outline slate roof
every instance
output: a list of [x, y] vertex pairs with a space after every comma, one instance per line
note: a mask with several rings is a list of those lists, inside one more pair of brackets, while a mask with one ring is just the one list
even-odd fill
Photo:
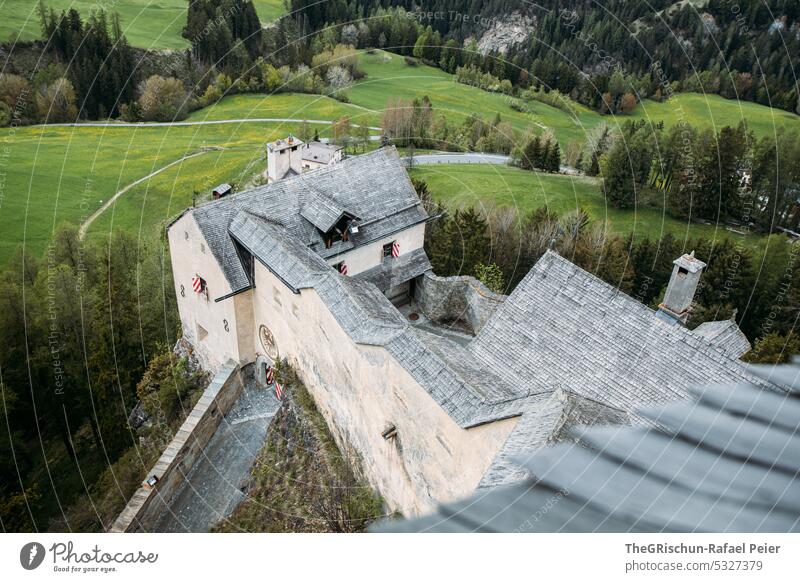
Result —
[[430, 262], [424, 250], [420, 248], [393, 258], [386, 259], [379, 265], [355, 275], [356, 279], [368, 281], [382, 291], [385, 291], [400, 284], [423, 274], [432, 269]]
[[748, 339], [741, 331], [733, 319], [721, 321], [705, 322], [693, 330], [693, 333], [697, 334], [705, 338], [709, 342], [725, 352], [738, 358], [751, 350], [751, 345]]
[[[510, 466], [509, 459], [567, 438], [569, 428], [580, 423], [602, 421], [652, 427], [661, 421], [636, 413], [637, 409], [687, 399], [689, 386], [706, 382], [749, 382], [776, 389], [753, 376], [736, 357], [734, 340], [716, 341], [736, 334], [709, 326], [698, 333], [660, 320], [652, 310], [551, 251], [545, 254], [466, 347], [410, 325], [380, 291], [403, 277], [431, 268], [422, 250], [355, 277], [343, 277], [325, 263], [325, 259], [428, 219], [394, 148], [386, 148], [316, 171], [206, 204], [191, 211], [234, 292], [251, 286], [233, 243], [234, 238], [295, 292], [312, 287], [354, 342], [384, 347], [463, 429], [502, 419], [522, 416], [482, 481], [487, 488], [519, 478], [521, 471]], [[339, 211], [359, 216], [359, 232], [349, 240], [326, 250], [317, 225], [326, 226]]]
[[688, 329], [662, 322], [651, 309], [553, 252], [549, 250], [537, 263], [509, 297], [497, 309], [467, 348], [484, 367], [495, 370], [505, 382], [516, 387], [520, 395], [549, 392], [559, 388], [615, 409], [627, 411], [637, 408], [687, 398], [687, 386], [710, 381], [729, 382], [756, 381], [737, 359]]
[[[393, 147], [386, 147], [336, 164], [203, 204], [191, 212], [234, 293], [248, 288], [250, 284], [233, 245], [228, 229], [235, 216], [243, 210], [283, 226], [287, 234], [325, 257], [344, 252], [350, 248], [376, 240], [427, 220], [427, 215], [423, 209], [404, 167]], [[358, 234], [351, 235], [349, 243], [326, 250], [320, 231], [308, 218], [324, 226], [339, 208], [360, 218]]]
[[639, 412], [659, 422], [659, 427], [618, 427], [584, 428], [571, 431], [577, 443], [556, 445], [516, 458], [517, 465], [534, 475], [513, 486], [483, 491], [469, 499], [440, 505], [433, 514], [416, 520], [382, 523], [375, 530], [397, 532], [800, 532], [800, 359], [780, 367], [752, 366], [749, 371], [764, 382], [787, 386], [788, 393], [771, 391], [749, 382], [702, 385], [691, 389], [691, 400], [645, 409]]

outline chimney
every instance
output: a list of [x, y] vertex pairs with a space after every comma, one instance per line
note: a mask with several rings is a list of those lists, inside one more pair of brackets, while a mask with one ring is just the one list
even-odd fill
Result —
[[659, 306], [657, 316], [670, 323], [679, 323], [685, 326], [691, 311], [691, 305], [703, 270], [707, 265], [695, 257], [694, 250], [689, 254], [685, 254], [673, 262], [674, 268], [663, 301]]

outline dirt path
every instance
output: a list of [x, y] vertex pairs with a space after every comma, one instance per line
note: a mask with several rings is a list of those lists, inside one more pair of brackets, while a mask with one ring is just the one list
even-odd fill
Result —
[[117, 192], [82, 223], [79, 229], [79, 239], [83, 240], [88, 229], [95, 219], [99, 217], [102, 213], [115, 203], [118, 198], [134, 187], [146, 181], [164, 171], [188, 159], [194, 158], [212, 151], [219, 151], [223, 148], [217, 147], [208, 147], [198, 152], [192, 153], [172, 162], [129, 184]]

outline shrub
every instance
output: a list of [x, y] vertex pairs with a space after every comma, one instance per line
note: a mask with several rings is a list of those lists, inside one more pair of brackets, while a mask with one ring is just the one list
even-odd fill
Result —
[[73, 122], [77, 119], [78, 111], [76, 105], [76, 96], [74, 88], [71, 82], [64, 78], [59, 78], [54, 81], [37, 94], [36, 100], [40, 118], [50, 123], [67, 122]]
[[146, 121], [169, 121], [185, 119], [188, 108], [187, 95], [182, 82], [174, 78], [165, 78], [158, 75], [153, 75], [147, 79], [141, 88], [141, 94], [138, 101], [141, 111], [142, 119]]

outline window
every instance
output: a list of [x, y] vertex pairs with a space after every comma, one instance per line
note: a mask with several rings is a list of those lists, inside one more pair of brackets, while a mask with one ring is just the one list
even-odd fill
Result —
[[339, 273], [346, 276], [347, 274], [347, 267], [346, 262], [342, 261], [340, 262], [335, 264], [334, 267]]
[[384, 244], [382, 248], [382, 256], [383, 260], [394, 257], [395, 258], [399, 256], [400, 250], [398, 241], [395, 240], [390, 243]]
[[197, 330], [197, 334], [198, 340], [203, 341], [208, 335], [208, 333], [206, 329], [198, 323], [196, 326]]

